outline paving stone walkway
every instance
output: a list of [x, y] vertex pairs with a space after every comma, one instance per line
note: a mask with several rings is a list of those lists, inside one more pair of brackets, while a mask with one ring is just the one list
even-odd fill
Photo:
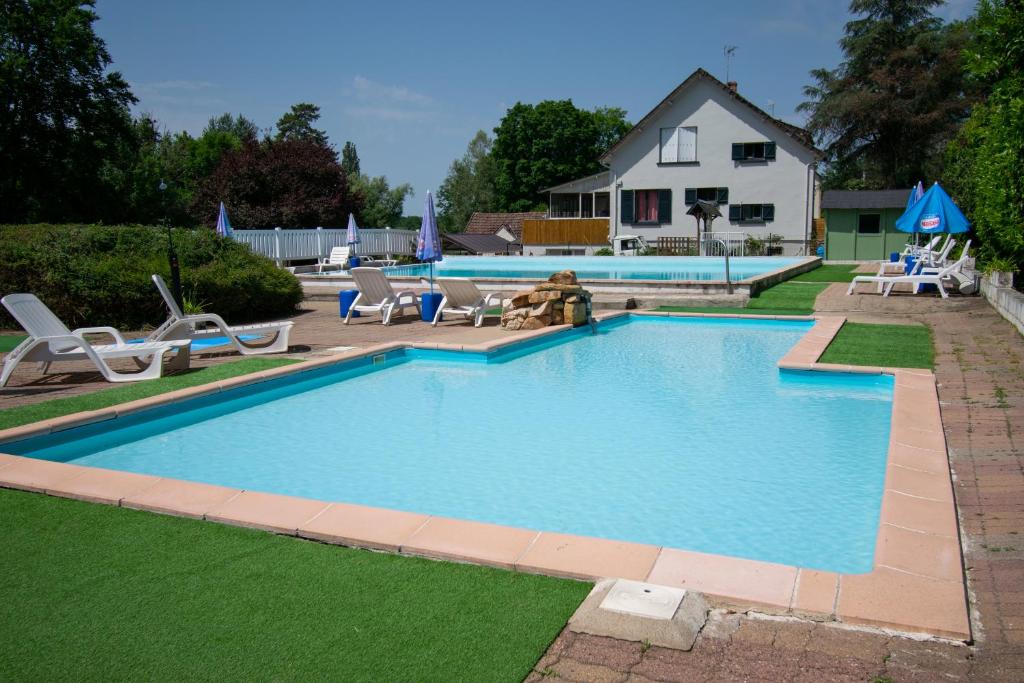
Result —
[[932, 328], [936, 347], [936, 374], [960, 519], [975, 641], [971, 646], [916, 640], [876, 632], [852, 630], [829, 624], [719, 612], [713, 614], [690, 653], [563, 631], [527, 680], [601, 681], [857, 681], [890, 680], [898, 683], [924, 681], [1023, 681], [1024, 673], [1024, 444], [1018, 433], [1024, 430], [1024, 339], [982, 299], [897, 296], [845, 295], [846, 285], [833, 284], [818, 298], [818, 310], [843, 314], [855, 321], [885, 323], [926, 323]]

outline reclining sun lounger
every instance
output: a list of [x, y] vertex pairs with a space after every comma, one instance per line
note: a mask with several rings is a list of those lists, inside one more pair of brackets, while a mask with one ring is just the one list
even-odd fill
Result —
[[444, 295], [432, 322], [435, 327], [443, 314], [458, 315], [473, 319], [475, 327], [480, 327], [488, 310], [502, 305], [501, 293], [492, 293], [485, 296], [469, 278], [438, 278], [436, 282]]
[[954, 274], [959, 272], [969, 257], [966, 250], [959, 260], [941, 269], [925, 268], [913, 274], [898, 276], [871, 276], [867, 275], [857, 276], [852, 280], [847, 291], [847, 295], [853, 294], [857, 284], [864, 283], [872, 283], [879, 284], [883, 289], [883, 296], [888, 297], [892, 291], [893, 287], [898, 284], [910, 284], [912, 293], [917, 294], [920, 290], [919, 284], [935, 284], [942, 298], [948, 298], [948, 294], [943, 285], [947, 279], [955, 278]]
[[384, 325], [389, 325], [396, 308], [404, 314], [406, 307], [415, 307], [418, 314], [421, 310], [419, 300], [415, 292], [408, 290], [395, 292], [386, 277], [378, 268], [368, 267], [356, 267], [350, 271], [359, 293], [349, 308], [344, 323], [349, 324], [353, 312], [366, 313], [380, 313]]
[[[43, 372], [47, 373], [52, 362], [90, 360], [108, 382], [128, 382], [159, 378], [162, 374], [164, 353], [172, 350], [175, 354], [169, 366], [175, 369], [188, 369], [191, 340], [151, 341], [140, 343], [126, 343], [119, 332], [111, 327], [93, 327], [70, 330], [34, 294], [20, 293], [5, 296], [0, 301], [30, 336], [6, 356], [0, 378], [0, 386], [6, 385], [16, 366], [25, 361], [44, 363]], [[116, 358], [132, 358], [144, 369], [135, 373], [118, 372], [109, 367], [107, 361]], [[116, 343], [100, 345], [90, 343], [83, 335], [100, 333], [110, 335]]]
[[[294, 324], [292, 321], [275, 322], [236, 326], [229, 326], [219, 315], [211, 314], [185, 315], [170, 292], [161, 276], [153, 273], [152, 278], [169, 311], [169, 318], [146, 338], [146, 342], [180, 339], [201, 339], [205, 337], [226, 336], [240, 354], [249, 355], [283, 352], [287, 351], [290, 332]], [[215, 329], [205, 330], [197, 329], [197, 325], [211, 323]], [[261, 339], [249, 340], [240, 338], [244, 335], [260, 335]], [[262, 338], [269, 335], [269, 339]]]

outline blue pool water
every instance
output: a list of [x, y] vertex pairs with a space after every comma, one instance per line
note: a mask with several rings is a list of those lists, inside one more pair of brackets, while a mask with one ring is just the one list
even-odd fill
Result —
[[[479, 278], [531, 278], [546, 279], [551, 273], [566, 269], [574, 269], [579, 279], [660, 280], [714, 280], [725, 281], [724, 259], [720, 257], [520, 257], [445, 256], [444, 260], [434, 265], [435, 276]], [[730, 280], [737, 281], [763, 274], [796, 263], [800, 259], [776, 257], [736, 257], [730, 259]], [[396, 276], [427, 276], [430, 267], [424, 264], [384, 268], [386, 274]]]
[[626, 318], [602, 324], [598, 335], [576, 329], [492, 355], [431, 351], [391, 352], [377, 366], [368, 360], [307, 372], [297, 376], [1, 447], [6, 452], [250, 489], [710, 552], [842, 572], [865, 572], [871, 569], [885, 471], [892, 393], [892, 377], [779, 371], [775, 362], [809, 329], [809, 323], [724, 319]]

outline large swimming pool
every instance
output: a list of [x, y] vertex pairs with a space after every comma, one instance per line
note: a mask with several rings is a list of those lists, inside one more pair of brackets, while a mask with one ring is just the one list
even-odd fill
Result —
[[436, 351], [396, 351], [376, 360], [363, 359], [0, 447], [4, 452], [236, 487], [722, 554], [841, 572], [871, 571], [885, 473], [892, 393], [891, 376], [779, 371], [775, 362], [810, 328], [807, 322], [633, 317], [603, 322], [597, 334], [575, 329], [510, 347], [491, 355]]
[[[725, 281], [725, 263], [723, 257], [532, 257], [445, 256], [444, 260], [434, 265], [435, 276], [482, 278], [527, 278], [546, 279], [551, 273], [566, 269], [575, 270], [579, 279], [691, 281]], [[738, 281], [767, 273], [796, 263], [801, 259], [776, 257], [735, 257], [730, 259], [730, 280]], [[384, 269], [389, 276], [427, 276], [430, 267], [425, 264], [391, 267]]]

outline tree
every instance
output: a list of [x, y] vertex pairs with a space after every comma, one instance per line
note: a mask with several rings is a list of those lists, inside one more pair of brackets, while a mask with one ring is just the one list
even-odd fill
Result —
[[1002, 270], [1024, 270], [1024, 8], [1019, 0], [980, 0], [973, 23], [973, 37], [964, 53], [968, 76], [975, 82], [990, 90], [987, 99], [976, 107], [956, 138], [947, 149], [947, 172], [944, 178], [951, 192], [973, 223], [973, 228], [980, 245], [980, 258]]
[[452, 162], [447, 176], [438, 191], [439, 228], [446, 232], [460, 232], [464, 230], [473, 212], [480, 211], [488, 212], [496, 209], [495, 185], [496, 175], [495, 163], [491, 155], [492, 141], [484, 130], [479, 130], [469, 144], [463, 157]]
[[0, 137], [0, 220], [7, 222], [82, 220], [105, 220], [117, 202], [105, 167], [123, 162], [119, 155], [132, 153], [132, 124], [128, 107], [137, 101], [119, 71], [107, 71], [112, 61], [104, 42], [95, 33], [92, 25], [97, 19], [93, 0], [4, 0], [0, 6]]
[[276, 125], [277, 131], [276, 140], [293, 141], [311, 141], [323, 146], [328, 146], [328, 139], [325, 132], [312, 126], [320, 119], [320, 107], [309, 103], [299, 103], [292, 106], [290, 111], [281, 116]]
[[533, 105], [518, 103], [508, 110], [497, 128], [491, 153], [496, 167], [496, 205], [502, 211], [524, 211], [547, 205], [540, 193], [545, 188], [603, 170], [598, 161], [600, 154], [617, 139], [616, 131], [629, 129], [621, 109], [603, 108], [590, 112], [576, 108], [570, 100], [554, 101], [549, 100]]
[[251, 142], [256, 140], [258, 135], [258, 129], [255, 123], [239, 113], [235, 118], [229, 113], [225, 113], [219, 116], [210, 118], [202, 134], [224, 133], [232, 136], [242, 142]]
[[363, 209], [355, 214], [359, 225], [370, 228], [381, 228], [387, 226], [395, 226], [401, 218], [405, 198], [414, 194], [410, 184], [402, 184], [390, 189], [386, 176], [371, 177], [364, 174], [353, 176], [348, 176], [354, 192], [360, 196], [363, 202]]
[[348, 177], [360, 175], [360, 163], [355, 144], [350, 141], [346, 141], [342, 151], [341, 167]]
[[311, 139], [267, 140], [246, 143], [238, 150], [227, 153], [212, 175], [201, 183], [191, 208], [193, 216], [202, 223], [214, 221], [220, 200], [230, 206], [233, 225], [243, 228], [343, 226], [349, 213], [360, 214], [363, 205], [360, 196], [352, 190], [333, 150]]
[[829, 166], [825, 181], [826, 186], [850, 189], [908, 187], [927, 176], [933, 177], [941, 168], [942, 150], [969, 112], [973, 97], [965, 88], [960, 55], [968, 35], [963, 23], [944, 24], [930, 13], [943, 0], [851, 0], [850, 11], [859, 17], [847, 23], [840, 44], [845, 57], [837, 69], [816, 69], [810, 73], [816, 82], [803, 89], [808, 99], [797, 108], [809, 115], [807, 127], [826, 153]]

